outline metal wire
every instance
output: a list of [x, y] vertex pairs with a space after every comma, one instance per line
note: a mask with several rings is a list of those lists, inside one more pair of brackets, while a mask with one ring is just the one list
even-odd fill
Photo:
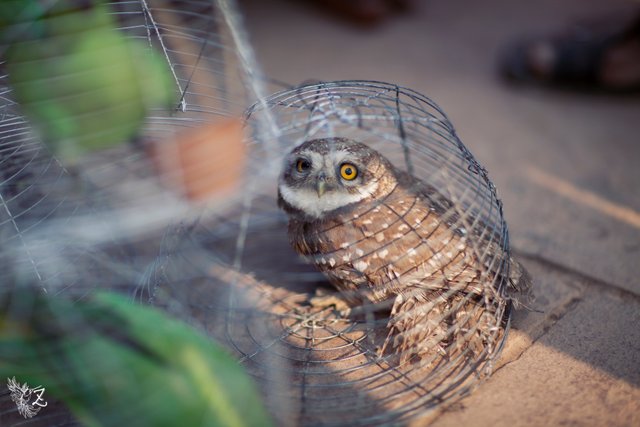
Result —
[[[273, 411], [284, 425], [384, 425], [403, 422], [426, 413], [441, 404], [458, 399], [489, 374], [507, 334], [510, 305], [501, 295], [508, 273], [508, 240], [499, 200], [487, 176], [455, 134], [449, 121], [433, 102], [411, 90], [380, 82], [344, 81], [311, 84], [280, 92], [247, 110], [249, 126], [268, 108], [282, 131], [275, 139], [280, 159], [295, 146], [310, 139], [335, 136], [348, 137], [376, 148], [395, 164], [440, 189], [456, 207], [442, 218], [449, 219], [451, 228], [468, 230], [474, 253], [484, 266], [482, 299], [469, 294], [450, 309], [452, 313], [471, 305], [461, 323], [471, 322], [475, 313], [486, 313], [492, 326], [485, 349], [475, 355], [468, 350], [446, 360], [434, 357], [431, 364], [399, 363], [395, 355], [378, 353], [387, 331], [388, 316], [372, 313], [356, 318], [342, 316], [330, 307], [315, 307], [308, 302], [319, 286], [328, 289], [325, 278], [292, 251], [287, 241], [287, 219], [277, 207], [275, 185], [282, 161], [264, 164], [262, 134], [256, 132], [248, 144], [253, 147], [249, 164], [262, 166], [248, 170], [260, 184], [244, 195], [252, 200], [220, 216], [205, 214], [187, 230], [169, 231], [159, 264], [154, 267], [165, 275], [162, 280], [149, 280], [144, 287], [167, 295], [167, 299], [203, 313], [202, 324], [216, 338], [223, 341], [238, 354], [240, 362], [262, 383], [276, 406]], [[228, 292], [235, 292], [251, 303], [246, 307], [202, 302], [218, 300]], [[244, 235], [241, 267], [237, 265], [236, 238]], [[191, 291], [196, 283], [200, 284], [195, 297]], [[445, 295], [452, 297], [458, 290], [454, 289]]]
[[[228, 347], [261, 387], [266, 404], [280, 425], [384, 425], [405, 423], [459, 398], [489, 375], [508, 332], [511, 305], [505, 293], [509, 272], [508, 234], [499, 199], [487, 173], [459, 140], [448, 118], [432, 100], [412, 90], [383, 82], [361, 81], [314, 82], [263, 97], [266, 89], [235, 11], [227, 1], [169, 0], [129, 0], [109, 3], [121, 31], [161, 52], [174, 77], [179, 103], [171, 115], [156, 110], [148, 119], [142, 137], [161, 140], [216, 117], [240, 116], [244, 110], [247, 130], [245, 178], [240, 192], [204, 205], [191, 205], [167, 189], [143, 151], [130, 146], [86, 157], [77, 169], [71, 170], [49, 153], [14, 102], [5, 75], [0, 80], [0, 266], [7, 266], [0, 278], [33, 281], [45, 292], [82, 298], [96, 289], [110, 289], [130, 295], [136, 301], [155, 306], [190, 323]], [[438, 320], [445, 326], [433, 348], [452, 338], [455, 325], [465, 325], [467, 337], [487, 329], [480, 349], [472, 349], [464, 342], [446, 358], [436, 353], [421, 361], [404, 361], [391, 351], [380, 352], [388, 332], [389, 313], [364, 305], [358, 315], [346, 316], [333, 308], [310, 304], [318, 288], [333, 291], [323, 274], [291, 250], [287, 235], [287, 217], [276, 205], [277, 184], [284, 157], [296, 146], [316, 138], [350, 138], [376, 149], [398, 168], [437, 190], [442, 198], [436, 205], [440, 221], [467, 243], [480, 268], [478, 291], [463, 294], [455, 286], [440, 295], [452, 302]], [[73, 421], [61, 406], [47, 414], [24, 424], [73, 425]], [[0, 415], [16, 411], [6, 396], [0, 396]], [[437, 255], [446, 247], [427, 242]], [[431, 311], [437, 304], [433, 300], [421, 308]], [[399, 253], [389, 262], [398, 262], [408, 255]], [[450, 325], [446, 319], [464, 312]], [[135, 411], [131, 411], [131, 425], [135, 425]]]

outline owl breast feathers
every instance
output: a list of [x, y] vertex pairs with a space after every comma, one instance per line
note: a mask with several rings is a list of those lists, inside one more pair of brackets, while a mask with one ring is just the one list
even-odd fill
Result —
[[[488, 229], [476, 218], [462, 212], [434, 188], [397, 169], [382, 155], [365, 145], [350, 140], [334, 138], [308, 141], [293, 150], [286, 161], [279, 185], [279, 204], [289, 216], [289, 236], [293, 248], [317, 266], [351, 305], [376, 304], [393, 301], [388, 324], [389, 334], [382, 348], [390, 347], [405, 361], [411, 359], [428, 359], [470, 349], [473, 354], [480, 354], [499, 334], [495, 326], [501, 324], [497, 301], [529, 294], [529, 279], [522, 267], [504, 253], [500, 236], [496, 231]], [[345, 166], [358, 177], [347, 179], [340, 175]], [[510, 266], [513, 277], [503, 277]], [[301, 168], [301, 160], [309, 163], [308, 169]]]

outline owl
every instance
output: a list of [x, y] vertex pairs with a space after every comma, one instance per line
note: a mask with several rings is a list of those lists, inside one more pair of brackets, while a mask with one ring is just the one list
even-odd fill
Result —
[[511, 273], [507, 281], [508, 289], [496, 290], [503, 268], [493, 255], [503, 255], [499, 236], [487, 232], [481, 221], [461, 212], [435, 188], [394, 167], [383, 155], [364, 144], [344, 138], [328, 138], [307, 141], [293, 149], [285, 159], [278, 185], [278, 204], [289, 217], [288, 232], [292, 247], [322, 271], [350, 306], [386, 307], [388, 315], [388, 334], [379, 352], [392, 351], [399, 355], [401, 362], [451, 357], [455, 354], [480, 354], [487, 345], [496, 340], [496, 315], [485, 302], [505, 298], [513, 300], [530, 296], [530, 279], [525, 270], [513, 259], [508, 259]]

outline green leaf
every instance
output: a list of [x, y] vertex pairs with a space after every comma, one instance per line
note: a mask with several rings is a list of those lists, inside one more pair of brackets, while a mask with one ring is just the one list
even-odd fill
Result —
[[87, 300], [74, 303], [60, 298], [52, 298], [25, 291], [20, 291], [4, 298], [2, 305], [4, 315], [0, 321], [0, 377], [16, 377], [17, 381], [44, 385], [47, 393], [64, 401], [80, 421], [89, 426], [267, 426], [272, 425], [252, 382], [233, 358], [218, 345], [186, 325], [170, 318], [155, 309], [136, 305], [117, 295], [101, 293]]
[[[138, 41], [128, 39], [115, 29], [107, 7], [101, 2], [95, 2], [95, 6], [87, 9], [54, 9], [42, 12], [32, 0], [25, 0], [24, 10], [13, 12], [22, 17], [31, 17], [33, 25], [29, 26], [22, 21], [13, 23], [6, 28], [3, 39], [8, 44], [6, 65], [14, 97], [24, 113], [33, 123], [43, 140], [53, 152], [69, 162], [75, 162], [83, 153], [127, 142], [137, 134], [150, 108], [170, 106], [175, 98], [171, 74], [165, 61], [157, 53]], [[9, 11], [17, 8], [13, 1], [13, 9], [4, 6]], [[70, 1], [59, 1], [63, 6]]]

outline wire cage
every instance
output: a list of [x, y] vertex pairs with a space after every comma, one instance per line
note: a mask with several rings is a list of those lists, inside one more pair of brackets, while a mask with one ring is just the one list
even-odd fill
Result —
[[[196, 313], [209, 332], [235, 351], [245, 367], [268, 385], [267, 397], [273, 407], [285, 406], [276, 412], [281, 423], [288, 425], [383, 425], [408, 421], [468, 392], [481, 379], [488, 376], [506, 338], [511, 305], [506, 296], [509, 257], [507, 229], [502, 217], [502, 206], [486, 173], [456, 136], [448, 119], [432, 101], [416, 92], [387, 83], [363, 81], [316, 82], [280, 92], [251, 107], [247, 112], [248, 126], [273, 121], [277, 134], [254, 133], [248, 140], [249, 156], [246, 187], [237, 204], [223, 214], [204, 211], [196, 222], [182, 223], [167, 232], [161, 254], [141, 289], [148, 300], [166, 307], [179, 300], [180, 312]], [[349, 138], [376, 148], [401, 169], [439, 189], [452, 203], [450, 210], [465, 213], [448, 226], [472, 229], [472, 247], [482, 268], [480, 294], [452, 305], [437, 319], [443, 322], [457, 311], [465, 313], [460, 322], [473, 332], [472, 319], [481, 316], [488, 324], [481, 350], [471, 351], [465, 343], [457, 342], [463, 351], [449, 358], [433, 358], [430, 363], [400, 362], [394, 353], [379, 353], [387, 334], [388, 310], [378, 314], [343, 315], [333, 306], [314, 306], [313, 301], [319, 288], [330, 295], [333, 289], [324, 275], [293, 251], [287, 239], [287, 216], [277, 207], [277, 184], [283, 158], [292, 148], [312, 139], [336, 137]], [[238, 294], [245, 303], [237, 304]]]
[[[462, 396], [489, 375], [508, 333], [511, 305], [507, 291], [510, 265], [508, 233], [494, 185], [457, 136], [450, 122], [436, 104], [417, 92], [388, 83], [365, 81], [312, 82], [265, 96], [265, 83], [252, 56], [235, 9], [227, 1], [167, 0], [125, 0], [109, 3], [119, 31], [162, 54], [174, 77], [178, 102], [173, 112], [153, 111], [135, 143], [86, 155], [72, 169], [51, 154], [13, 100], [6, 74], [1, 78], [0, 165], [0, 278], [10, 287], [15, 281], [30, 281], [47, 293], [80, 299], [101, 288], [129, 295], [134, 301], [155, 306], [193, 325], [227, 347], [258, 384], [267, 407], [279, 425], [385, 425], [406, 423]], [[336, 304], [315, 304], [315, 297], [341, 297], [318, 269], [291, 248], [287, 231], [288, 216], [277, 206], [278, 182], [286, 155], [306, 140], [346, 138], [374, 148], [398, 170], [438, 191], [436, 224], [465, 237], [477, 274], [475, 291], [463, 292], [455, 286], [439, 294], [447, 301], [434, 321], [444, 325], [436, 342], [416, 352], [430, 356], [420, 360], [403, 358], [393, 350], [382, 351], [389, 333], [390, 307], [379, 309], [374, 304], [352, 307], [350, 314], [338, 309]], [[158, 165], [149, 152], [166, 149], [185, 130], [226, 117], [242, 117], [245, 139], [222, 142], [212, 155], [198, 156], [200, 168], [219, 169], [226, 163], [237, 164], [236, 183], [204, 201], [189, 202], [169, 184], [181, 173]], [[53, 405], [37, 417], [22, 421], [27, 425], [72, 425], [76, 423], [62, 405]], [[0, 397], [0, 411], [14, 415], [15, 408], [6, 393]], [[428, 353], [445, 344], [456, 351]], [[431, 300], [421, 309], [431, 311], [437, 304]], [[128, 423], [135, 426], [135, 412], [132, 408]]]

